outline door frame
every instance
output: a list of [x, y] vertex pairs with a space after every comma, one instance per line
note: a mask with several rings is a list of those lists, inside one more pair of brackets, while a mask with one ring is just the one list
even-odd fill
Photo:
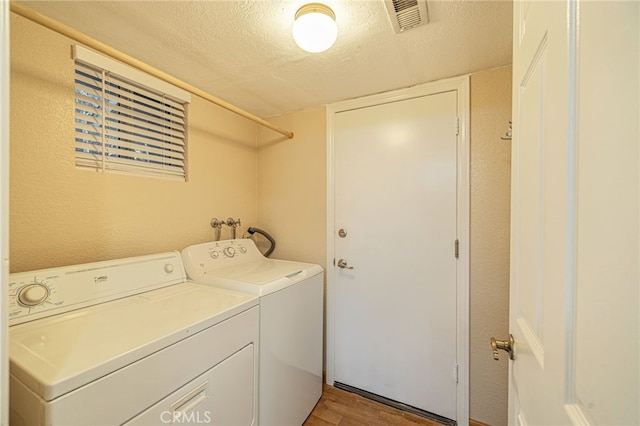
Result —
[[458, 425], [467, 425], [469, 420], [469, 235], [470, 193], [469, 170], [470, 166], [469, 133], [470, 108], [469, 93], [469, 75], [419, 85], [407, 88], [327, 105], [326, 112], [327, 156], [327, 227], [326, 244], [327, 248], [326, 295], [326, 383], [334, 384], [335, 362], [335, 315], [334, 317], [336, 270], [334, 263], [335, 254], [334, 235], [335, 224], [334, 215], [335, 205], [334, 201], [335, 193], [334, 145], [335, 115], [340, 112], [456, 90], [458, 94], [457, 110], [458, 116], [457, 169], [457, 225], [459, 245], [459, 255], [457, 265], [457, 320], [457, 330], [456, 343], [458, 373], [456, 412]]

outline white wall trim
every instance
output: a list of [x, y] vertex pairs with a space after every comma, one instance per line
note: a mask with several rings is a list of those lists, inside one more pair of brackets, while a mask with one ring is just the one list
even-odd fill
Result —
[[143, 85], [148, 88], [168, 96], [181, 103], [191, 103], [191, 93], [163, 80], [145, 72], [87, 48], [81, 45], [75, 44], [73, 47], [73, 59], [114, 73], [124, 78], [137, 85]]
[[334, 262], [335, 255], [334, 232], [335, 227], [334, 212], [335, 205], [334, 198], [335, 189], [334, 162], [334, 135], [333, 135], [335, 111], [329, 105], [326, 109], [326, 121], [327, 149], [326, 153], [327, 177], [327, 196], [326, 205], [327, 211], [326, 216], [327, 220], [326, 237], [326, 306], [325, 310], [326, 314], [326, 327], [325, 354], [326, 382], [330, 384], [334, 384], [335, 352], [335, 337], [334, 298], [335, 267]]
[[469, 274], [470, 260], [470, 126], [470, 97], [469, 76], [465, 76], [456, 81], [452, 81], [458, 91], [458, 114], [460, 121], [460, 129], [458, 143], [458, 238], [460, 242], [460, 249], [457, 270], [458, 274], [457, 289], [457, 322], [457, 332], [459, 376], [457, 395], [457, 425], [467, 425], [469, 421], [469, 344], [470, 329], [469, 325], [470, 311], [470, 278]]
[[460, 129], [458, 141], [458, 238], [460, 242], [460, 249], [457, 267], [457, 354], [458, 370], [457, 403], [457, 424], [467, 426], [469, 419], [469, 233], [470, 197], [469, 174], [470, 167], [469, 142], [470, 103], [469, 98], [469, 76], [460, 76], [407, 88], [327, 105], [327, 227], [327, 257], [326, 332], [326, 379], [328, 384], [334, 384], [335, 361], [334, 356], [335, 343], [334, 300], [335, 271], [334, 262], [335, 255], [334, 238], [335, 223], [334, 218], [334, 198], [335, 194], [334, 167], [334, 119], [336, 114], [340, 112], [449, 91], [457, 90], [458, 96], [458, 115], [460, 122]]

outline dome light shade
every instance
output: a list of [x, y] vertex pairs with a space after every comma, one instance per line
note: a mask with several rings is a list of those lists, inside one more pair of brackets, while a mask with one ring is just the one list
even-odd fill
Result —
[[317, 3], [311, 3], [303, 6], [296, 12], [293, 28], [293, 37], [298, 46], [304, 50], [311, 53], [318, 53], [326, 50], [332, 46], [336, 40], [338, 31], [335, 19], [335, 15], [331, 8], [325, 5]]

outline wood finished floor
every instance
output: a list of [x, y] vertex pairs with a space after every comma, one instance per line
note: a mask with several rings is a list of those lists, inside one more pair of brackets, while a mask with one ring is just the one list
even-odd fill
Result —
[[415, 425], [440, 426], [440, 424], [431, 420], [387, 406], [365, 398], [359, 395], [341, 390], [324, 384], [322, 397], [306, 421], [303, 426], [321, 426], [325, 425], [354, 426], [392, 426], [399, 425], [408, 426]]

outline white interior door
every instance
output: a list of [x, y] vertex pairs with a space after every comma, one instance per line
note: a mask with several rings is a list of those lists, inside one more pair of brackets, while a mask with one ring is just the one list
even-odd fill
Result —
[[451, 419], [456, 419], [456, 261], [454, 246], [457, 235], [457, 94], [455, 90], [336, 113], [334, 137], [335, 205], [335, 257], [347, 260], [346, 268], [335, 268], [335, 340], [335, 381]]
[[510, 365], [510, 424], [574, 424], [631, 425], [640, 423], [639, 318], [639, 124], [639, 2], [574, 1], [522, 1], [514, 3], [514, 117], [512, 188], [511, 300], [510, 327], [515, 339], [515, 359]]

